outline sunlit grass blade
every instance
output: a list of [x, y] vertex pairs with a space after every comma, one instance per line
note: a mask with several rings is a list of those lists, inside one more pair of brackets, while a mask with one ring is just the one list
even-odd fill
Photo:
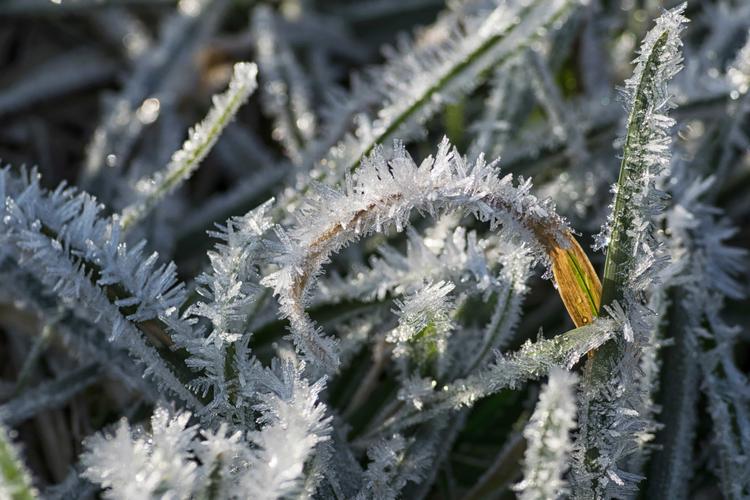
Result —
[[167, 166], [152, 177], [139, 180], [135, 185], [140, 198], [124, 209], [119, 223], [124, 232], [147, 216], [163, 198], [183, 184], [196, 170], [218, 140], [223, 130], [235, 115], [238, 109], [256, 89], [257, 66], [252, 63], [237, 63], [234, 68], [234, 72], [226, 92], [213, 98], [213, 105], [206, 118], [190, 130], [188, 138], [179, 151], [175, 152]]

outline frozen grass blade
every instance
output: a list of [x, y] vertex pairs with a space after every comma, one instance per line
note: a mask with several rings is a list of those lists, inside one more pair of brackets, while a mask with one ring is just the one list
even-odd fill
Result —
[[563, 478], [568, 466], [568, 456], [572, 448], [569, 432], [575, 427], [576, 402], [574, 389], [577, 379], [576, 375], [559, 368], [553, 368], [550, 372], [548, 382], [543, 388], [533, 414], [523, 433], [527, 443], [524, 459], [524, 479], [513, 488], [518, 491], [520, 500], [544, 500], [558, 497], [567, 493], [567, 484]]
[[643, 476], [627, 462], [633, 458], [637, 464], [645, 452], [644, 446], [652, 437], [656, 424], [652, 419], [655, 410], [651, 401], [650, 388], [637, 369], [640, 358], [654, 355], [651, 340], [656, 323], [655, 313], [644, 305], [648, 298], [659, 293], [659, 272], [669, 258], [656, 234], [657, 218], [662, 211], [666, 196], [656, 184], [669, 171], [671, 159], [671, 128], [675, 121], [665, 114], [672, 107], [667, 86], [669, 81], [681, 68], [680, 34], [684, 22], [685, 4], [663, 14], [643, 41], [634, 74], [626, 83], [624, 94], [629, 110], [623, 155], [609, 231], [605, 228], [597, 243], [600, 247], [608, 243], [601, 304], [618, 324], [619, 335], [592, 354], [587, 364], [581, 391], [582, 413], [573, 469], [573, 495], [588, 497], [633, 497]]
[[[425, 122], [447, 103], [467, 93], [487, 78], [489, 69], [502, 65], [535, 43], [543, 39], [549, 31], [558, 28], [575, 7], [581, 3], [576, 0], [556, 0], [549, 2], [534, 1], [528, 2], [506, 1], [468, 3], [447, 14], [424, 33], [425, 40], [419, 39], [405, 43], [399, 50], [389, 50], [389, 59], [383, 67], [370, 73], [361, 93], [369, 99], [382, 101], [377, 116], [369, 116], [365, 113], [356, 114], [356, 131], [340, 141], [327, 139], [326, 143], [335, 144], [312, 173], [313, 178], [331, 184], [339, 184], [345, 175], [358, 169], [362, 162], [378, 145], [385, 144], [394, 139], [406, 140], [420, 133]], [[297, 202], [310, 189], [311, 183], [308, 179], [289, 199], [289, 203]], [[357, 108], [358, 94], [351, 97], [353, 107]]]
[[494, 163], [487, 164], [482, 156], [469, 165], [444, 137], [436, 153], [417, 165], [400, 143], [395, 143], [393, 150], [376, 149], [348, 182], [345, 190], [339, 191], [321, 186], [316, 196], [310, 198], [291, 233], [278, 232], [285, 249], [279, 258], [280, 270], [268, 275], [261, 283], [274, 288], [284, 316], [289, 319], [295, 344], [300, 351], [318, 362], [328, 373], [337, 370], [339, 364], [337, 343], [332, 337], [320, 335], [321, 330], [305, 310], [311, 286], [330, 257], [346, 245], [369, 234], [393, 228], [400, 232], [405, 228], [412, 212], [436, 214], [446, 211], [464, 210], [471, 213], [480, 221], [489, 222], [492, 230], [503, 228], [503, 237], [509, 242], [528, 245], [535, 257], [549, 265], [561, 284], [558, 289], [566, 304], [572, 304], [572, 314], [582, 324], [591, 323], [597, 296], [596, 276], [564, 220], [556, 214], [548, 200], [541, 201], [530, 193], [531, 185], [529, 181], [513, 186], [512, 176], [498, 177]]
[[640, 250], [641, 237], [649, 212], [643, 213], [650, 208], [637, 205], [643, 195], [644, 201], [651, 201], [649, 190], [659, 167], [670, 161], [670, 130], [675, 121], [665, 114], [671, 107], [667, 83], [681, 68], [682, 57], [679, 51], [681, 24], [687, 21], [680, 14], [686, 9], [684, 4], [678, 8], [668, 12], [657, 21], [657, 25], [644, 40], [634, 74], [626, 83], [625, 93], [629, 108], [626, 135], [608, 238], [607, 252], [603, 280], [602, 305], [606, 306], [623, 298], [627, 279], [632, 270], [633, 258]]
[[162, 199], [183, 184], [196, 170], [218, 140], [223, 130], [232, 119], [239, 108], [256, 89], [257, 66], [252, 63], [239, 63], [235, 65], [233, 74], [226, 92], [213, 98], [213, 106], [203, 121], [190, 130], [188, 139], [180, 150], [175, 153], [167, 166], [152, 177], [137, 181], [136, 186], [140, 199], [124, 209], [120, 221], [121, 230], [126, 231], [147, 216]]

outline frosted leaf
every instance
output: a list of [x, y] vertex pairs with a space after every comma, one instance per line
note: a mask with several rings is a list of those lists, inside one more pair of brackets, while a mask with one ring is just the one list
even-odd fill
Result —
[[114, 432], [96, 435], [85, 440], [86, 451], [82, 458], [85, 468], [84, 477], [103, 486], [106, 497], [121, 499], [159, 497], [159, 492], [168, 492], [171, 498], [193, 498], [212, 491], [224, 498], [237, 499], [247, 498], [270, 499], [284, 498], [302, 490], [303, 480], [315, 476], [304, 469], [313, 456], [326, 457], [322, 448], [327, 441], [330, 430], [330, 418], [325, 416], [325, 406], [318, 402], [318, 396], [323, 387], [323, 381], [310, 385], [301, 376], [304, 366], [295, 366], [293, 359], [286, 359], [272, 369], [258, 374], [262, 382], [257, 392], [260, 429], [244, 435], [240, 431], [230, 432], [224, 423], [215, 431], [204, 429], [198, 433], [197, 427], [188, 427], [189, 413], [172, 414], [163, 408], [157, 408], [152, 416], [150, 431], [132, 427], [123, 419]]
[[251, 453], [251, 467], [241, 480], [240, 485], [248, 498], [273, 499], [284, 497], [300, 492], [305, 465], [315, 452], [319, 452], [329, 439], [331, 418], [326, 416], [325, 405], [318, 400], [320, 392], [324, 389], [324, 378], [311, 385], [303, 377], [304, 363], [297, 364], [292, 358], [276, 362], [272, 369], [266, 371], [261, 382], [265, 388], [261, 389], [260, 400], [255, 409], [261, 413], [259, 420], [264, 426], [260, 431], [252, 432], [248, 437], [257, 447]]
[[[14, 260], [57, 295], [60, 301], [77, 315], [111, 333], [112, 340], [128, 350], [137, 359], [146, 365], [145, 375], [153, 376], [161, 386], [197, 409], [203, 406], [177, 377], [174, 370], [146, 340], [141, 322], [158, 320], [167, 322], [175, 338], [191, 338], [194, 334], [192, 326], [174, 316], [174, 312], [185, 300], [184, 285], [176, 281], [176, 267], [172, 264], [157, 265], [157, 256], [153, 254], [145, 259], [142, 255], [143, 243], [130, 249], [121, 242], [117, 224], [101, 215], [102, 208], [93, 197], [62, 184], [52, 192], [42, 189], [36, 171], [13, 178], [4, 169], [1, 174], [8, 186], [3, 225], [5, 241], [14, 252]], [[117, 284], [117, 293], [127, 306], [120, 308], [109, 294]], [[98, 277], [91, 272], [95, 267], [98, 271]]]
[[[311, 153], [330, 148], [329, 152], [310, 173], [311, 178], [335, 184], [360, 165], [361, 161], [379, 145], [398, 137], [405, 140], [419, 134], [425, 121], [445, 104], [468, 92], [481, 83], [485, 71], [545, 37], [559, 25], [580, 2], [572, 0], [560, 0], [528, 4], [524, 2], [498, 2], [494, 0], [460, 3], [414, 40], [405, 39], [395, 48], [386, 49], [386, 64], [369, 72], [355, 88], [354, 94], [344, 101], [347, 107], [332, 115], [350, 120], [355, 127], [354, 133], [339, 141], [340, 130], [347, 130], [349, 124], [329, 123], [325, 127], [332, 132], [324, 137], [321, 147], [313, 147]], [[376, 117], [362, 111], [374, 102], [380, 103]], [[303, 194], [310, 185], [310, 178], [300, 181]], [[283, 201], [297, 201], [298, 191], [290, 199]]]

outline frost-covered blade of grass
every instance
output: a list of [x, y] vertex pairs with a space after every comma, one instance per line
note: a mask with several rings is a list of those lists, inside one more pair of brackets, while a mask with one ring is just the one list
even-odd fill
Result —
[[246, 433], [233, 429], [224, 421], [216, 430], [189, 425], [191, 414], [182, 412], [174, 414], [163, 408], [157, 408], [151, 418], [151, 431], [131, 427], [123, 418], [114, 433], [98, 434], [87, 439], [82, 461], [86, 469], [83, 476], [105, 488], [105, 495], [112, 498], [149, 498], [167, 490], [177, 498], [250, 498], [259, 500], [285, 498], [301, 493], [306, 476], [305, 467], [310, 464], [313, 457], [321, 457], [325, 463], [325, 448], [330, 434], [330, 417], [326, 417], [326, 406], [319, 401], [319, 394], [324, 388], [324, 380], [311, 384], [301, 376], [305, 366], [292, 359], [285, 359], [266, 370], [259, 369], [254, 373], [259, 383], [254, 398], [260, 429]]
[[650, 298], [663, 293], [658, 275], [669, 259], [658, 231], [666, 194], [657, 186], [669, 174], [672, 150], [671, 131], [674, 121], [665, 113], [672, 107], [668, 87], [669, 80], [680, 70], [682, 58], [680, 34], [686, 21], [684, 4], [661, 15], [644, 39], [633, 75], [626, 83], [624, 93], [629, 112], [623, 154], [612, 215], [598, 242], [599, 246], [608, 245], [602, 293], [602, 307], [618, 324], [619, 335], [592, 355], [587, 364], [581, 391], [582, 409], [572, 477], [574, 495], [582, 497], [633, 497], [638, 490], [638, 484], [643, 477], [627, 463], [639, 463], [656, 428], [650, 385], [639, 363], [640, 358], [652, 358], [656, 347], [652, 341], [657, 324], [655, 312], [646, 306]]
[[15, 448], [5, 427], [0, 422], [0, 498], [18, 500], [32, 500], [38, 498], [37, 491], [33, 488], [30, 475], [20, 458], [18, 453]]
[[604, 271], [602, 306], [623, 298], [628, 279], [632, 276], [635, 256], [645, 247], [653, 247], [655, 243], [646, 230], [651, 224], [651, 220], [663, 206], [664, 196], [655, 186], [656, 179], [668, 169], [671, 158], [671, 129], [675, 121], [666, 114], [673, 106], [668, 86], [669, 81], [682, 67], [681, 43], [679, 35], [686, 20], [681, 14], [685, 9], [684, 5], [666, 13], [656, 21], [656, 27], [644, 38], [633, 75], [627, 80], [623, 91], [628, 109], [627, 127], [613, 209], [607, 226], [603, 230], [597, 245], [601, 248], [608, 248]]
[[[346, 173], [358, 168], [362, 160], [379, 144], [384, 144], [395, 138], [408, 139], [419, 133], [425, 121], [445, 104], [475, 88], [486, 76], [487, 70], [507, 60], [543, 37], [561, 23], [579, 2], [575, 0], [562, 0], [525, 2], [512, 0], [481, 0], [468, 3], [446, 14], [414, 41], [406, 41], [397, 48], [388, 50], [386, 64], [366, 75], [366, 84], [356, 87], [358, 93], [351, 98], [355, 101], [381, 102], [376, 117], [370, 117], [354, 102], [356, 131], [330, 149], [329, 153], [311, 173], [312, 177], [333, 184], [340, 182]], [[341, 126], [329, 125], [328, 129], [341, 130]], [[301, 193], [306, 192], [308, 184], [304, 183]], [[289, 202], [299, 199], [297, 194]]]
[[236, 63], [233, 74], [226, 92], [214, 97], [211, 109], [205, 118], [189, 131], [189, 136], [180, 150], [176, 151], [166, 167], [149, 178], [139, 180], [135, 186], [139, 199], [123, 210], [120, 225], [125, 232], [145, 217], [163, 198], [183, 184], [195, 171], [219, 138], [223, 130], [234, 116], [239, 108], [256, 89], [257, 66], [252, 63]]
[[548, 383], [543, 387], [536, 407], [523, 433], [527, 441], [526, 451], [524, 457], [524, 478], [514, 488], [519, 494], [520, 500], [545, 500], [565, 496], [567, 488], [563, 475], [568, 467], [568, 455], [573, 450], [569, 432], [576, 426], [575, 417], [577, 409], [574, 389], [577, 378], [574, 374], [555, 367], [550, 371]]
[[[191, 338], [195, 335], [192, 326], [179, 318], [179, 310], [186, 298], [184, 285], [177, 281], [175, 264], [157, 265], [158, 255], [143, 256], [144, 242], [130, 249], [121, 240], [117, 220], [101, 217], [102, 206], [90, 195], [62, 185], [50, 193], [40, 186], [40, 177], [35, 171], [16, 177], [6, 169], [0, 170], [0, 198], [6, 199], [2, 209], [2, 231], [0, 241], [16, 262], [57, 296], [61, 303], [78, 315], [110, 332], [110, 340], [119, 343], [146, 366], [146, 374], [152, 375], [165, 388], [193, 407], [200, 408], [201, 404], [180, 378], [191, 378], [176, 352], [170, 350], [172, 339], [166, 334], [165, 321], [176, 339]], [[154, 345], [166, 344], [166, 348], [156, 349]]]
[[318, 399], [325, 386], [325, 378], [311, 384], [303, 376], [305, 369], [304, 362], [297, 362], [292, 355], [291, 359], [280, 359], [262, 377], [259, 401], [255, 408], [261, 415], [259, 421], [266, 425], [260, 430], [248, 436], [256, 446], [250, 453], [250, 470], [241, 478], [240, 483], [246, 497], [270, 500], [287, 497], [302, 491], [303, 479], [310, 482], [305, 486], [314, 492], [316, 483], [320, 481], [320, 475], [313, 472], [306, 476], [305, 467], [314, 456], [320, 457], [323, 466], [327, 460], [327, 448], [331, 430], [331, 417], [326, 416], [326, 406]]
[[318, 184], [318, 194], [307, 199], [307, 205], [299, 212], [297, 224], [288, 231], [278, 232], [285, 249], [279, 259], [280, 269], [264, 278], [262, 283], [273, 288], [279, 297], [281, 312], [290, 321], [292, 336], [298, 349], [326, 371], [335, 371], [339, 363], [336, 341], [330, 337], [320, 335], [320, 329], [305, 310], [311, 286], [330, 257], [346, 245], [369, 234], [393, 228], [400, 232], [406, 227], [413, 212], [436, 214], [448, 211], [469, 211], [480, 221], [489, 222], [492, 230], [503, 227], [503, 238], [516, 244], [525, 244], [535, 258], [549, 265], [557, 279], [564, 302], [583, 306], [589, 315], [580, 321], [585, 323], [593, 318], [587, 292], [581, 287], [589, 282], [580, 277], [582, 268], [586, 278], [597, 280], [590, 264], [583, 266], [580, 259], [587, 259], [573, 237], [564, 220], [557, 215], [549, 201], [540, 201], [530, 193], [530, 181], [514, 186], [511, 175], [499, 178], [493, 164], [487, 164], [482, 157], [470, 165], [444, 138], [435, 157], [428, 157], [419, 166], [414, 162], [401, 143], [397, 143], [386, 159], [384, 150], [376, 149], [353, 176], [348, 178], [346, 189], [341, 191]]
[[[98, 188], [96, 193], [107, 192], [116, 184], [112, 180], [122, 178], [122, 172], [111, 168], [123, 167], [140, 135], [152, 118], [144, 119], [142, 115], [149, 105], [150, 99], [163, 100], [173, 89], [168, 86], [174, 84], [175, 76], [215, 29], [228, 3], [224, 0], [211, 1], [201, 0], [181, 0], [162, 24], [157, 44], [145, 51], [124, 84], [121, 92], [107, 104], [101, 122], [96, 129], [87, 150], [83, 168], [79, 178], [84, 189]], [[81, 2], [64, 2], [66, 6], [76, 5]], [[59, 11], [60, 4], [52, 4]], [[90, 7], [93, 2], [84, 0]]]
[[420, 395], [421, 411], [408, 409], [386, 420], [377, 432], [383, 434], [391, 433], [428, 420], [440, 414], [465, 407], [470, 407], [483, 398], [505, 389], [517, 389], [528, 381], [537, 379], [548, 374], [549, 370], [555, 367], [561, 367], [569, 370], [589, 352], [611, 339], [616, 327], [611, 319], [597, 318], [593, 323], [564, 333], [549, 339], [539, 340], [535, 342], [527, 341], [518, 350], [508, 354], [496, 353], [496, 359], [485, 367], [463, 378], [457, 379], [433, 392]]
[[201, 374], [191, 382], [191, 386], [206, 395], [211, 393], [211, 401], [202, 414], [213, 419], [220, 415], [225, 419], [242, 423], [247, 417], [246, 407], [252, 403], [247, 400], [254, 386], [254, 377], [246, 375], [252, 372], [253, 359], [245, 350], [251, 335], [247, 330], [250, 321], [259, 306], [259, 297], [264, 293], [259, 285], [258, 269], [268, 258], [262, 254], [267, 250], [263, 235], [272, 227], [266, 214], [271, 201], [240, 217], [232, 218], [209, 235], [219, 239], [215, 249], [208, 253], [211, 267], [196, 279], [198, 299], [188, 308], [187, 314], [196, 320], [206, 320], [211, 325], [204, 334], [188, 340], [184, 346], [191, 356], [186, 362], [190, 367], [201, 369]]

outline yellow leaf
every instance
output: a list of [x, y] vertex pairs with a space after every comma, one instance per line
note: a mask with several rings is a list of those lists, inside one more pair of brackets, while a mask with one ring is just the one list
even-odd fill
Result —
[[576, 327], [590, 324], [597, 315], [600, 306], [602, 285], [589, 259], [573, 235], [568, 233], [568, 247], [564, 248], [557, 244], [548, 245], [547, 249], [552, 265], [552, 269], [559, 293], [568, 312]]

